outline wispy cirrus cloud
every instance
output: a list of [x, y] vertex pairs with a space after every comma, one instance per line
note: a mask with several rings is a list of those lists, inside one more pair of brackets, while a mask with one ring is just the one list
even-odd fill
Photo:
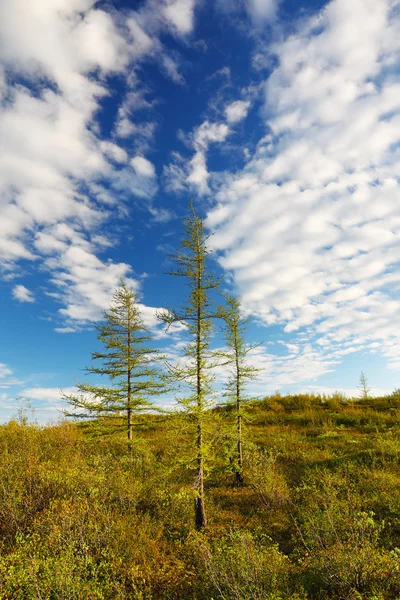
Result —
[[12, 374], [12, 370], [5, 364], [4, 363], [0, 363], [0, 379], [4, 379]]
[[7, 389], [15, 385], [23, 383], [15, 377], [12, 369], [8, 365], [4, 363], [0, 363], [0, 389]]

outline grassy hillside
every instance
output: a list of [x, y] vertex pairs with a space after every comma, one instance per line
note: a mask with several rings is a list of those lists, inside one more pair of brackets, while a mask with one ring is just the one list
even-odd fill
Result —
[[347, 599], [400, 599], [400, 396], [394, 396], [361, 402], [345, 402], [339, 397], [282, 396], [278, 395], [250, 405], [246, 417], [245, 474], [246, 487], [234, 489], [229, 459], [233, 446], [231, 413], [226, 409], [213, 410], [208, 427], [211, 460], [207, 475], [207, 506], [209, 526], [205, 532], [196, 532], [193, 523], [193, 475], [190, 462], [191, 426], [179, 417], [146, 416], [136, 425], [137, 441], [132, 458], [127, 455], [125, 438], [99, 431], [99, 424], [79, 425], [65, 423], [42, 428], [19, 418], [0, 428], [0, 599], [108, 599], [257, 600], [342, 598]]

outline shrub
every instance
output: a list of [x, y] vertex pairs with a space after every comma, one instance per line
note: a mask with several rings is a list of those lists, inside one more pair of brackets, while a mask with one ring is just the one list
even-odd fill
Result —
[[304, 545], [305, 551], [301, 562], [305, 575], [306, 587], [313, 596], [319, 597], [317, 593], [322, 591], [340, 598], [356, 598], [357, 593], [368, 594], [385, 593], [387, 598], [393, 598], [400, 593], [400, 552], [396, 549], [390, 551], [382, 547], [381, 535], [386, 523], [377, 521], [374, 513], [361, 510], [362, 499], [349, 477], [349, 473], [332, 473], [321, 471], [312, 475], [299, 489], [300, 506], [297, 519], [298, 535]]
[[223, 600], [277, 600], [289, 594], [289, 584], [290, 562], [286, 555], [282, 554], [270, 538], [262, 534], [256, 537], [249, 532], [235, 531], [220, 539], [209, 543], [205, 541], [199, 543], [202, 561], [200, 567], [204, 567], [207, 580], [209, 581], [211, 597]]

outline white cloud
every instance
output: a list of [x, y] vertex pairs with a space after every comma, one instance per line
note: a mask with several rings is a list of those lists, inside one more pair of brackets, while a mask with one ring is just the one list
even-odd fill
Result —
[[[62, 410], [68, 407], [67, 403], [63, 397], [63, 393], [68, 394], [75, 394], [79, 391], [74, 385], [60, 389], [55, 387], [35, 387], [22, 389], [19, 396], [32, 407], [32, 418], [39, 423], [47, 423], [52, 420], [62, 417]], [[14, 405], [9, 407], [15, 412], [18, 406]]]
[[180, 61], [179, 53], [173, 53], [164, 48], [159, 37], [167, 30], [172, 28], [173, 32], [182, 35], [189, 33], [193, 25], [194, 0], [147, 0], [138, 11], [132, 13], [127, 22], [132, 38], [129, 46], [130, 56], [136, 59], [151, 58], [156, 61], [170, 79], [176, 83], [183, 84], [185, 78], [179, 73]]
[[246, 118], [250, 107], [250, 101], [243, 101], [239, 100], [232, 103], [228, 105], [225, 109], [226, 118], [229, 123], [236, 123]]
[[[322, 349], [312, 345], [309, 341], [299, 336], [295, 344], [284, 344], [287, 348], [287, 352], [283, 354], [271, 351], [267, 345], [263, 344], [251, 350], [247, 355], [246, 363], [259, 370], [255, 381], [250, 381], [246, 387], [246, 392], [248, 396], [261, 397], [273, 393], [280, 389], [301, 391], [312, 387], [314, 382], [321, 376], [334, 371], [340, 361], [338, 357]], [[185, 344], [182, 340], [167, 348], [168, 360], [175, 366], [178, 362], [184, 365], [188, 358], [182, 358], [181, 351]], [[213, 371], [218, 389], [223, 388], [231, 375], [229, 367], [224, 366], [215, 367]]]
[[134, 55], [139, 56], [143, 56], [152, 51], [156, 44], [155, 40], [150, 37], [144, 30], [138, 22], [137, 18], [133, 16], [127, 20], [127, 24], [130, 31], [132, 37], [131, 48]]
[[50, 294], [66, 307], [59, 310], [60, 315], [71, 321], [92, 321], [100, 319], [111, 301], [113, 293], [123, 278], [135, 291], [139, 289], [139, 283], [133, 280], [129, 276], [131, 269], [130, 265], [123, 263], [105, 262], [99, 259], [94, 252], [95, 248], [83, 236], [67, 225], [58, 224], [36, 235], [35, 247], [48, 257], [44, 259], [44, 265], [51, 273], [51, 282], [57, 291]]
[[[118, 74], [126, 78], [129, 90], [117, 118], [116, 132], [124, 140], [133, 135], [132, 145], [139, 154], [152, 142], [156, 125], [152, 122], [132, 123], [133, 108], [151, 108], [151, 103], [145, 99], [146, 91], [133, 73], [138, 62], [147, 58], [155, 61], [175, 79], [179, 80], [179, 58], [167, 55], [159, 38], [171, 25], [173, 18], [176, 31], [188, 28], [189, 5], [181, 20], [171, 4], [168, 20], [155, 11], [153, 0], [147, 0], [138, 12], [130, 11], [123, 24], [119, 14], [95, 8], [95, 0], [35, 0], [27, 4], [21, 0], [10, 3], [0, 3], [0, 97], [7, 97], [0, 110], [0, 266], [11, 273], [20, 259], [42, 262], [51, 275], [50, 281], [56, 288], [55, 296], [64, 306], [62, 314], [67, 319], [90, 319], [99, 314], [112, 287], [118, 284], [120, 277], [129, 274], [129, 266], [100, 260], [96, 254], [115, 241], [96, 235], [99, 225], [107, 220], [109, 208], [121, 206], [134, 193], [156, 220], [167, 220], [167, 212], [152, 206], [152, 199], [158, 188], [153, 165], [138, 155], [134, 161], [136, 172], [129, 166], [127, 151], [115, 142], [101, 137], [98, 116], [104, 98], [109, 94], [108, 77]], [[79, 260], [86, 260], [87, 273], [79, 270]], [[104, 278], [100, 288], [95, 284], [94, 277]], [[21, 78], [27, 84], [13, 84]]]
[[[48, 403], [57, 403], [61, 402], [62, 398], [62, 390], [58, 388], [35, 387], [33, 388], [25, 389], [21, 391], [21, 397], [34, 400], [44, 401]], [[70, 393], [71, 394], [76, 393], [77, 389], [74, 387], [68, 387], [63, 390], [66, 394]]]
[[117, 145], [111, 142], [107, 141], [102, 141], [100, 144], [100, 148], [105, 155], [112, 160], [118, 163], [125, 163], [128, 161], [128, 157], [127, 153], [124, 149]]
[[[50, 296], [65, 307], [58, 310], [66, 325], [56, 327], [55, 331], [62, 334], [78, 331], [88, 322], [101, 320], [105, 310], [109, 308], [115, 290], [123, 279], [130, 288], [137, 294], [140, 290], [140, 283], [131, 277], [131, 266], [125, 263], [115, 263], [111, 261], [102, 261], [95, 255], [93, 246], [83, 236], [65, 224], [57, 224], [36, 235], [35, 245], [42, 253], [47, 255], [44, 264], [51, 274], [51, 282], [56, 291], [49, 292]], [[145, 325], [151, 329], [156, 336], [160, 337], [161, 327], [156, 317], [157, 308], [147, 306], [140, 302], [138, 304]], [[164, 214], [162, 210], [151, 208], [151, 213], [156, 220], [164, 221], [170, 218], [169, 213]]]
[[12, 371], [6, 364], [2, 363], [0, 363], [0, 380], [2, 380], [11, 375], [12, 375]]
[[7, 88], [5, 73], [4, 67], [1, 64], [0, 67], [0, 100], [2, 100]]
[[33, 98], [27, 90], [19, 89], [13, 93], [13, 103], [6, 106], [0, 113], [0, 190], [1, 194], [0, 207], [2, 215], [0, 230], [0, 251], [3, 262], [23, 258], [34, 258], [31, 248], [26, 242], [31, 233], [39, 224], [74, 218], [88, 224], [96, 219], [96, 211], [78, 192], [71, 178], [77, 180], [91, 178], [102, 168], [106, 174], [109, 169], [101, 154], [96, 150], [94, 137], [86, 129], [87, 116], [72, 106], [63, 98], [50, 91], [44, 93], [42, 98]]
[[156, 122], [146, 122], [134, 123], [125, 116], [119, 119], [118, 118], [115, 128], [116, 137], [123, 139], [132, 139], [133, 144], [137, 151], [146, 152], [151, 145], [153, 144], [157, 126]]
[[19, 301], [20, 302], [26, 302], [30, 303], [35, 302], [35, 299], [32, 293], [29, 289], [24, 286], [20, 284], [15, 286], [14, 287], [12, 291], [13, 297]]
[[[361, 393], [359, 387], [346, 388], [342, 388], [336, 389], [331, 387], [319, 386], [316, 385], [312, 386], [307, 386], [303, 389], [304, 393], [313, 393], [317, 395], [323, 394], [331, 396], [338, 392], [348, 398], [360, 398]], [[390, 388], [371, 387], [370, 393], [371, 397], [375, 397], [384, 396], [390, 395], [394, 390]]]
[[179, 66], [176, 60], [175, 60], [170, 56], [164, 53], [161, 60], [161, 65], [165, 73], [174, 83], [182, 85], [186, 82], [179, 70]]
[[147, 122], [143, 120], [143, 114], [140, 121], [135, 123], [132, 120], [138, 112], [148, 111], [152, 110], [155, 102], [147, 99], [150, 90], [144, 85], [139, 82], [136, 77], [130, 76], [133, 78], [132, 87], [126, 94], [124, 99], [118, 109], [116, 121], [113, 128], [115, 136], [123, 140], [130, 137], [135, 148], [142, 148], [143, 153], [153, 140], [156, 127], [156, 122]]
[[224, 141], [230, 133], [229, 128], [226, 124], [222, 123], [211, 123], [207, 120], [200, 125], [195, 131], [193, 138], [193, 144], [196, 149], [207, 150], [208, 146], [212, 143], [220, 143]]
[[195, 0], [167, 0], [166, 4], [162, 10], [165, 17], [176, 29], [179, 34], [184, 35], [188, 34], [193, 30], [194, 18]]
[[236, 15], [244, 11], [251, 17], [252, 25], [258, 27], [275, 18], [280, 1], [278, 0], [215, 0], [215, 4], [216, 8], [229, 15]]
[[164, 167], [164, 176], [166, 180], [166, 188], [172, 191], [182, 191], [192, 185], [201, 196], [210, 192], [208, 181], [210, 176], [207, 167], [206, 155], [210, 144], [223, 143], [230, 133], [229, 127], [224, 123], [212, 123], [206, 120], [188, 137], [189, 143], [194, 149], [195, 153], [187, 164], [179, 154], [175, 153], [174, 160], [171, 164]]
[[249, 13], [253, 18], [254, 20], [258, 19], [265, 20], [269, 20], [275, 17], [276, 12], [278, 4], [278, 0], [246, 0], [247, 6]]
[[[0, 7], [0, 53], [6, 66], [23, 72], [28, 76], [36, 78], [39, 74], [52, 80], [73, 104], [90, 103], [94, 89], [98, 88], [97, 84], [90, 85], [84, 75], [96, 68], [106, 71], [120, 71], [127, 62], [127, 55], [124, 51], [125, 41], [116, 30], [110, 16], [103, 11], [92, 9], [93, 0], [55, 0], [36, 0], [28, 5], [21, 0], [10, 3], [2, 3]], [[82, 13], [82, 19], [75, 18]]]
[[[20, 385], [22, 382], [14, 377], [13, 376], [13, 372], [11, 368], [7, 365], [3, 363], [0, 363], [0, 389], [7, 389], [13, 387], [11, 386]], [[5, 396], [0, 393], [0, 398], [5, 398]]]
[[153, 218], [154, 222], [161, 223], [166, 223], [170, 221], [174, 218], [174, 216], [173, 212], [167, 209], [163, 208], [159, 208], [152, 206], [150, 208], [149, 206], [149, 211]]
[[155, 168], [153, 164], [147, 159], [141, 156], [135, 156], [131, 161], [131, 163], [137, 174], [137, 175], [145, 177], [152, 178], [155, 176]]
[[[107, 91], [102, 83], [92, 75], [96, 72], [103, 75], [121, 70], [127, 61], [127, 45], [108, 14], [91, 8], [93, 3], [86, 0], [33, 2], [27, 5], [19, 0], [10, 4], [0, 6], [0, 52], [6, 71], [11, 75], [7, 91], [8, 102], [0, 108], [0, 208], [2, 216], [0, 230], [0, 260], [6, 268], [12, 268], [13, 262], [21, 258], [38, 259], [32, 243], [34, 234], [40, 227], [60, 222], [78, 223], [89, 229], [105, 216], [81, 191], [81, 183], [88, 183], [99, 176], [113, 176], [113, 168], [99, 150], [98, 139], [90, 126], [99, 101]], [[31, 80], [31, 89], [11, 85], [15, 73]], [[117, 147], [111, 144], [102, 147], [108, 153], [113, 150], [115, 160]]]
[[186, 180], [189, 184], [193, 184], [197, 187], [199, 194], [205, 194], [209, 191], [208, 182], [209, 177], [209, 173], [207, 169], [205, 152], [201, 150], [198, 150], [191, 160], [190, 163], [190, 171], [188, 176]]
[[398, 266], [400, 261], [400, 198], [398, 148], [400, 140], [400, 73], [392, 67], [398, 64], [400, 56], [400, 19], [389, 0], [356, 1], [333, 0], [319, 16], [301, 24], [297, 32], [275, 46], [278, 65], [265, 83], [265, 125], [268, 133], [261, 139], [253, 159], [236, 175], [227, 176], [217, 196], [217, 206], [209, 213], [208, 225], [217, 231], [211, 242], [221, 253], [221, 265], [232, 273], [247, 310], [269, 323], [283, 323], [289, 333], [305, 327], [317, 336], [320, 347], [340, 352], [347, 343], [358, 348], [375, 342], [379, 345], [370, 350], [388, 356], [390, 364], [400, 366], [398, 324], [400, 320], [400, 307]]
[[186, 190], [187, 186], [187, 175], [185, 168], [185, 159], [179, 152], [173, 152], [171, 162], [163, 167], [163, 173], [164, 185], [167, 191], [174, 193], [180, 193]]
[[271, 391], [292, 385], [300, 385], [304, 382], [315, 380], [322, 375], [331, 372], [338, 363], [336, 358], [326, 355], [317, 348], [308, 343], [304, 343], [294, 352], [289, 349], [288, 354], [281, 356], [270, 353], [265, 346], [261, 346], [252, 351], [249, 355], [249, 361], [251, 358], [251, 364], [260, 369], [259, 377], [260, 383], [254, 385], [253, 389], [258, 389], [260, 393], [265, 393], [265, 389]]

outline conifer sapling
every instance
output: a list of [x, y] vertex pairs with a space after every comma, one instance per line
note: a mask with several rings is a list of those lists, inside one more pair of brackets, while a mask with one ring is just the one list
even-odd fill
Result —
[[120, 287], [115, 291], [110, 308], [104, 312], [104, 322], [95, 325], [98, 332], [98, 339], [103, 345], [103, 351], [92, 352], [92, 360], [96, 363], [86, 369], [86, 373], [108, 377], [111, 385], [94, 385], [90, 383], [77, 383], [78, 393], [63, 395], [74, 411], [65, 411], [66, 416], [82, 418], [114, 418], [116, 422], [126, 429], [128, 440], [128, 448], [132, 453], [133, 427], [133, 416], [151, 407], [150, 398], [166, 391], [162, 372], [157, 364], [163, 357], [151, 345], [152, 337], [144, 324], [133, 292], [123, 281]]
[[243, 461], [243, 404], [247, 398], [245, 394], [246, 385], [248, 381], [256, 379], [259, 372], [258, 368], [248, 364], [247, 358], [250, 351], [254, 350], [258, 345], [246, 344], [245, 335], [250, 319], [243, 315], [241, 307], [241, 298], [230, 295], [225, 295], [226, 305], [219, 309], [219, 315], [224, 319], [224, 334], [226, 345], [226, 350], [217, 354], [224, 359], [224, 365], [230, 368], [226, 394], [229, 402], [233, 404], [236, 423], [236, 458], [234, 462], [234, 485], [239, 487], [244, 485]]

